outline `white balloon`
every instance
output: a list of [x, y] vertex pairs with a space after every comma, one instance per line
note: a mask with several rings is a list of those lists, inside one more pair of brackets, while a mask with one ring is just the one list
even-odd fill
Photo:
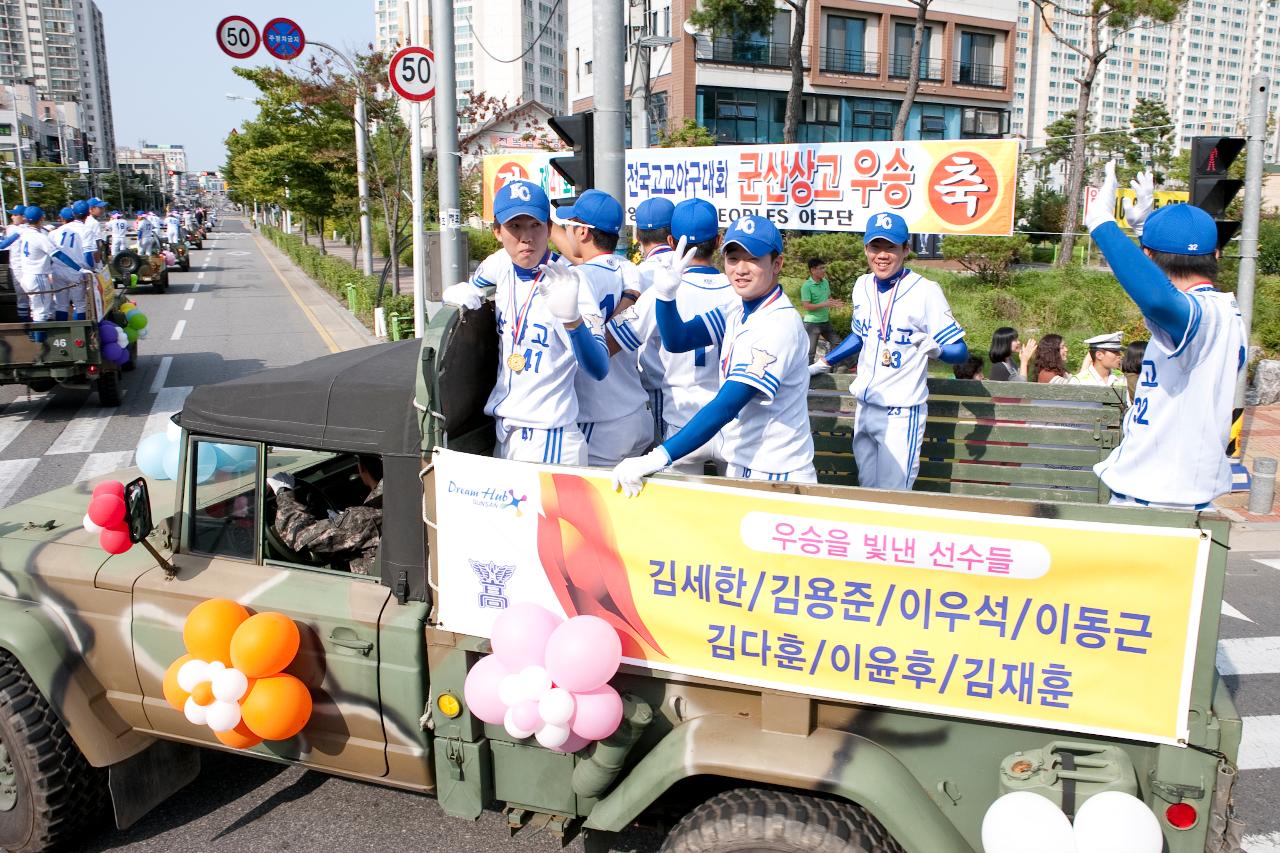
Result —
[[988, 808], [982, 823], [982, 842], [984, 853], [1025, 853], [1033, 849], [1038, 853], [1076, 853], [1077, 848], [1071, 824], [1060, 808], [1047, 798], [1029, 791], [1014, 791], [1001, 796]]
[[1074, 823], [1076, 851], [1086, 853], [1159, 853], [1163, 848], [1163, 834], [1157, 817], [1145, 803], [1133, 796], [1120, 791], [1105, 791], [1089, 797], [1077, 812]]
[[206, 710], [206, 723], [215, 732], [223, 732], [232, 730], [238, 725], [241, 719], [241, 712], [240, 707], [236, 702], [214, 701]]
[[138, 331], [138, 336], [140, 339], [148, 337], [148, 329], [144, 327], [144, 328]]
[[504, 718], [504, 726], [508, 734], [519, 741], [527, 738], [535, 733], [531, 730], [525, 730], [516, 725], [513, 716], [515, 711], [509, 707]]
[[227, 668], [213, 674], [211, 680], [214, 697], [221, 702], [228, 703], [236, 703], [243, 697], [248, 687], [248, 679], [242, 672], [233, 668]]
[[128, 344], [129, 344], [127, 335], [122, 328], [117, 327], [117, 345], [122, 348], [127, 348]]
[[175, 442], [180, 440], [181, 436], [181, 427], [169, 419], [166, 426], [166, 437]]
[[554, 687], [544, 693], [539, 701], [539, 714], [543, 721], [548, 724], [558, 726], [567, 726], [576, 709], [576, 703], [571, 692], [562, 688]]
[[226, 670], [228, 668], [220, 661], [215, 660], [208, 662], [208, 673], [207, 677], [211, 681], [216, 673]]
[[208, 669], [210, 665], [204, 661], [195, 659], [187, 662], [180, 668], [177, 674], [177, 681], [180, 688], [185, 692], [189, 693], [193, 691], [198, 684], [209, 679]]
[[513, 673], [504, 677], [499, 681], [498, 694], [501, 701], [510, 708], [514, 707], [524, 701], [522, 682], [518, 673]]
[[193, 724], [198, 726], [205, 725], [207, 721], [207, 708], [196, 703], [194, 699], [189, 697], [184, 706], [184, 714], [187, 720]]
[[92, 521], [87, 512], [82, 519], [82, 525], [88, 532], [96, 534], [100, 532], [103, 528]]
[[569, 726], [546, 724], [536, 734], [536, 739], [539, 744], [550, 749], [558, 748], [568, 741], [570, 734]]
[[524, 668], [518, 673], [523, 694], [522, 699], [528, 701], [539, 701], [544, 694], [552, 688], [552, 681], [547, 671], [543, 666], [531, 665]]

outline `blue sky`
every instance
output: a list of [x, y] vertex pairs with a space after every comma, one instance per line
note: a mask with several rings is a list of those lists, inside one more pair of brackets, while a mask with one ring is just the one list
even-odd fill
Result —
[[[257, 113], [253, 103], [226, 99], [226, 93], [254, 96], [254, 86], [232, 74], [233, 65], [279, 64], [261, 49], [251, 59], [236, 61], [222, 52], [215, 42], [215, 25], [227, 15], [240, 14], [253, 20], [260, 28], [273, 17], [288, 17], [298, 22], [307, 38], [322, 41], [348, 52], [366, 51], [375, 34], [372, 0], [193, 0], [141, 5], [135, 0], [96, 0], [104, 18], [116, 145], [134, 147], [141, 141], [185, 145], [190, 170], [220, 169], [225, 157], [222, 141], [230, 130]], [[308, 56], [319, 52], [308, 48], [297, 62], [304, 67]]]

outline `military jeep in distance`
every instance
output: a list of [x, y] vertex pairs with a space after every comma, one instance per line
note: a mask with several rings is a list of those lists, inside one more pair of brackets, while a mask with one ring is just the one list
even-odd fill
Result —
[[[474, 311], [441, 310], [423, 340], [377, 345], [194, 390], [177, 419], [184, 431], [179, 479], [152, 485], [149, 508], [157, 523], [149, 538], [161, 561], [139, 548], [108, 558], [80, 524], [92, 483], [73, 486], [0, 510], [0, 746], [10, 758], [8, 809], [0, 808], [0, 848], [35, 851], [76, 837], [109, 795], [117, 826], [127, 826], [196, 775], [201, 748], [225, 749], [206, 726], [196, 727], [164, 699], [162, 677], [183, 650], [182, 621], [199, 602], [221, 597], [290, 616], [302, 629], [300, 652], [289, 670], [309, 686], [317, 711], [298, 737], [247, 749], [250, 755], [436, 796], [447, 814], [474, 820], [484, 809], [503, 808], [513, 829], [534, 823], [566, 836], [582, 830], [589, 850], [607, 850], [614, 835], [641, 819], [671, 829], [663, 850], [681, 853], [751, 850], [970, 853], [980, 850], [982, 815], [1002, 790], [1030, 786], [1069, 809], [1102, 790], [1123, 789], [1143, 799], [1159, 817], [1169, 853], [1198, 853], [1232, 836], [1230, 793], [1242, 725], [1214, 664], [1229, 525], [1217, 516], [942, 494], [897, 494], [839, 486], [719, 481], [722, 486], [1039, 518], [1142, 524], [1204, 531], [1210, 550], [1190, 701], [1190, 741], [1181, 747], [905, 710], [625, 666], [612, 682], [627, 699], [620, 733], [576, 754], [557, 754], [473, 717], [463, 701], [466, 673], [489, 649], [489, 641], [440, 628], [438, 593], [437, 544], [449, 531], [432, 529], [434, 448], [484, 454], [494, 446], [493, 424], [481, 411], [498, 366], [493, 306]], [[321, 511], [348, 498], [356, 454], [378, 454], [384, 469], [382, 541], [372, 575], [355, 575], [288, 548], [271, 532], [275, 501], [265, 480], [281, 470], [295, 476], [300, 499]], [[212, 444], [248, 446], [253, 470], [207, 476], [197, 464]], [[1163, 816], [1172, 803], [1188, 804], [1199, 819], [1178, 829]]]

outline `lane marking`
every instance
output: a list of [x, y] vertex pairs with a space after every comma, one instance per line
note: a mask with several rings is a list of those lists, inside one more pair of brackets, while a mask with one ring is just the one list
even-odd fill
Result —
[[172, 415], [181, 410], [186, 397], [192, 390], [192, 386], [176, 386], [160, 389], [143, 429], [140, 439], [152, 434], [166, 432]]
[[1221, 604], [1221, 613], [1226, 616], [1242, 620], [1247, 622], [1256, 624], [1253, 620], [1223, 600]]
[[1257, 559], [1255, 561], [1274, 569], [1280, 570], [1280, 559]]
[[194, 298], [188, 298], [184, 306], [184, 311], [188, 311], [192, 309], [194, 305]]
[[154, 394], [159, 392], [163, 388], [173, 361], [173, 356], [163, 356], [159, 369], [150, 386], [150, 392]]
[[1280, 767], [1280, 715], [1243, 716], [1243, 734], [1239, 754], [1238, 766], [1239, 770], [1256, 769], [1264, 769]]
[[1265, 834], [1245, 835], [1242, 839], [1242, 849], [1247, 853], [1280, 853], [1280, 831]]
[[330, 334], [318, 320], [313, 311], [303, 301], [295, 289], [286, 279], [262, 247], [261, 239], [254, 235], [255, 242], [258, 243], [261, 254], [277, 277], [292, 297], [303, 313], [329, 349], [332, 354], [342, 351]]
[[50, 399], [48, 394], [33, 395], [30, 399], [24, 398], [9, 403], [0, 412], [0, 453], [10, 445], [32, 421], [36, 419]]
[[1243, 675], [1280, 673], [1280, 636], [1223, 639], [1219, 641], [1217, 651], [1217, 667], [1222, 675]]
[[40, 461], [40, 457], [32, 458], [0, 461], [0, 506], [7, 506], [15, 494]]
[[93, 403], [86, 402], [62, 431], [46, 451], [47, 455], [90, 452], [105, 432], [111, 417], [119, 411], [119, 407], [105, 407], [97, 404], [95, 395], [92, 399]]
[[199, 291], [201, 286], [201, 282], [196, 282], [192, 289], [192, 293], [195, 293]]
[[203, 280], [205, 273], [206, 272], [202, 271], [198, 273], [197, 277], [197, 281]]
[[180, 320], [175, 327], [174, 331], [171, 336], [171, 340], [179, 340], [185, 328], [186, 324], [186, 320]]
[[133, 463], [134, 451], [130, 450], [119, 451], [91, 453], [86, 459], [73, 482], [80, 482], [103, 476], [123, 468], [130, 467]]

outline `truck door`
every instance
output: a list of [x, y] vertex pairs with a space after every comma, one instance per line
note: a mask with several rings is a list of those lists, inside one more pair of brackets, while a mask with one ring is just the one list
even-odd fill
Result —
[[378, 578], [341, 571], [294, 554], [282, 554], [265, 531], [275, 508], [275, 498], [264, 479], [273, 471], [290, 471], [297, 479], [299, 493], [311, 486], [321, 497], [354, 466], [338, 454], [275, 448], [191, 438], [185, 450], [182, 511], [177, 518], [179, 544], [172, 561], [178, 573], [171, 581], [159, 567], [143, 576], [135, 586], [133, 641], [148, 719], [156, 731], [217, 744], [209, 727], [193, 725], [163, 699], [162, 680], [167, 666], [185, 652], [182, 635], [186, 615], [199, 603], [212, 598], [233, 598], [253, 613], [276, 611], [292, 617], [302, 633], [299, 652], [287, 670], [309, 686], [314, 706], [308, 723], [299, 735], [284, 742], [267, 742], [253, 749], [323, 769], [376, 778], [388, 773], [379, 698], [379, 619], [391, 596]]

